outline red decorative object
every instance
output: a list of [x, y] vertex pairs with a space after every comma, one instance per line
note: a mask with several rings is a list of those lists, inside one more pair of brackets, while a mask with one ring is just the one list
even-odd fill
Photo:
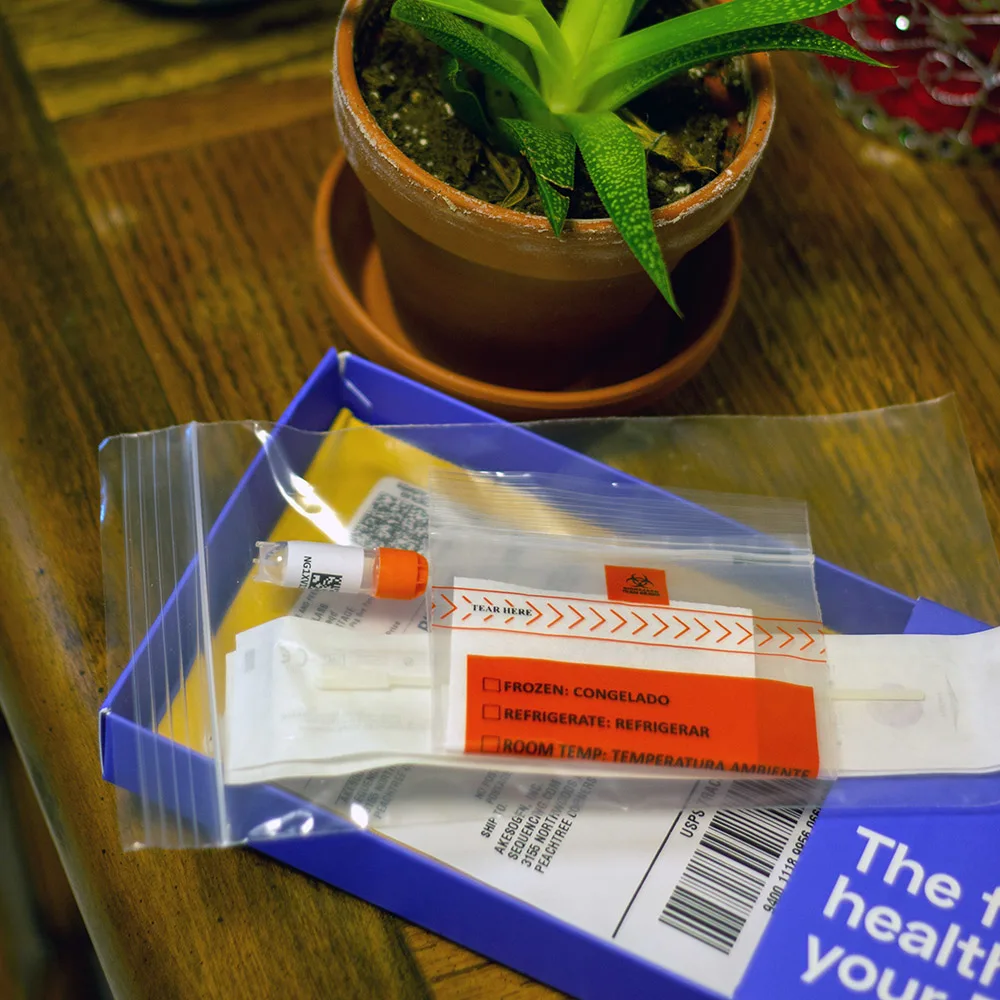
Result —
[[1000, 0], [858, 0], [839, 11], [815, 20], [816, 26], [849, 42], [891, 68], [882, 69], [836, 59], [819, 59], [820, 73], [832, 85], [835, 98], [842, 112], [868, 131], [896, 137], [908, 149], [955, 160], [973, 155], [1000, 157]]

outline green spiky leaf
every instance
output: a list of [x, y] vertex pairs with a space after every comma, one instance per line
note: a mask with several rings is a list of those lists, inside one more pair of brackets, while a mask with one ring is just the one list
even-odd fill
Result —
[[575, 138], [596, 191], [621, 236], [674, 311], [679, 313], [664, 259], [657, 240], [648, 197], [646, 155], [641, 141], [621, 118], [609, 111], [586, 114], [571, 114], [560, 116]]
[[584, 85], [610, 72], [614, 72], [682, 46], [730, 33], [798, 21], [818, 16], [844, 6], [844, 0], [728, 0], [672, 18], [616, 39], [594, 58], [587, 68]]
[[527, 0], [517, 3], [506, 0], [421, 0], [425, 5], [479, 22], [487, 29], [493, 29], [527, 46], [532, 56], [525, 65], [535, 67], [541, 77], [552, 80], [565, 77], [572, 73], [573, 59], [565, 39], [554, 19], [540, 0]]
[[[523, 11], [517, 8], [524, 5], [500, 5], [473, 0], [425, 0], [426, 4], [442, 11], [460, 15], [482, 24], [494, 27], [508, 35], [521, 41], [533, 51], [543, 51], [544, 47], [537, 31], [527, 18], [523, 16]], [[499, 9], [504, 6], [509, 9]]]
[[637, 4], [629, 0], [605, 0], [601, 8], [601, 12], [594, 33], [591, 46], [592, 50], [605, 46], [619, 37], [626, 28], [640, 12], [646, 1]]
[[481, 138], [488, 141], [495, 131], [487, 118], [478, 95], [470, 83], [466, 72], [457, 58], [449, 55], [446, 59], [442, 68], [441, 81], [442, 94], [460, 120], [470, 127]]
[[575, 177], [576, 141], [571, 133], [564, 130], [545, 127], [523, 119], [501, 119], [498, 123], [501, 131], [506, 134], [528, 161], [535, 176], [546, 215], [556, 235], [561, 235], [570, 206], [569, 192], [573, 189]]
[[536, 180], [540, 198], [547, 218], [556, 236], [561, 236], [564, 225], [569, 213], [571, 201], [569, 194], [555, 187], [543, 179], [536, 176]]
[[493, 77], [512, 91], [524, 107], [544, 113], [544, 103], [527, 71], [508, 51], [486, 36], [483, 31], [461, 18], [421, 0], [396, 0], [391, 11], [393, 17], [419, 30], [423, 35], [460, 60]]
[[659, 54], [595, 82], [585, 94], [583, 105], [588, 110], [616, 110], [660, 82], [688, 69], [713, 61], [756, 52], [785, 50], [810, 52], [850, 59], [877, 66], [881, 64], [860, 52], [847, 43], [819, 31], [796, 24], [786, 24], [735, 32], [685, 45], [677, 49]]
[[623, 0], [602, 0], [602, 3], [597, 3], [592, 0], [568, 0], [560, 22], [560, 30], [575, 58], [580, 60], [587, 53], [597, 23], [601, 15], [601, 8], [604, 2], [614, 5], [620, 4]]

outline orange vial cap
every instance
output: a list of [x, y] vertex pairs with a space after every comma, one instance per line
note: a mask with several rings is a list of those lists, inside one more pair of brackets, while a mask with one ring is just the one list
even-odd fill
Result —
[[377, 552], [373, 576], [373, 596], [383, 599], [404, 600], [411, 600], [425, 594], [428, 578], [428, 563], [424, 556], [416, 552], [391, 548], [379, 548]]

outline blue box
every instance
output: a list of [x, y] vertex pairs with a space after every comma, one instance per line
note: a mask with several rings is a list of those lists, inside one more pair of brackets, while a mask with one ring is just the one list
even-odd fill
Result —
[[[255, 842], [257, 850], [578, 997], [700, 997], [711, 993], [619, 948], [386, 839], [351, 828], [335, 835]], [[201, 816], [209, 842], [221, 826], [215, 763], [204, 755], [181, 749], [154, 731], [174, 694], [163, 661], [167, 657], [190, 668], [198, 643], [198, 566], [192, 563], [102, 707], [98, 726], [104, 779], [138, 794], [141, 788], [140, 757], [146, 761], [186, 759], [192, 781], [177, 793], [181, 814]], [[736, 997], [807, 996], [850, 996], [870, 977], [863, 961], [850, 965], [852, 988], [825, 971], [812, 985], [801, 982], [811, 925], [822, 925], [824, 949], [833, 938], [821, 914], [837, 865], [855, 865], [858, 818], [823, 813]], [[330, 352], [290, 405], [277, 427], [326, 432], [342, 408], [405, 439], [408, 425], [504, 423], [491, 416], [359, 358]], [[816, 582], [825, 622], [834, 630], [857, 633], [899, 633], [905, 631], [974, 631], [985, 626], [926, 601], [913, 600], [817, 558]], [[208, 601], [211, 629], [221, 621], [248, 566], [254, 540], [268, 535], [284, 506], [262, 454], [257, 456], [207, 537], [206, 546], [213, 566]], [[585, 478], [628, 478], [593, 460], [509, 424], [509, 450], [496, 456], [495, 468], [525, 471], [557, 471]], [[274, 787], [246, 786], [226, 790], [226, 811], [239, 830], [297, 810], [300, 817], [315, 814], [328, 828], [339, 820], [288, 792]], [[957, 819], [937, 813], [921, 818], [905, 812], [877, 818], [864, 813], [860, 822], [882, 822], [878, 832], [931, 853], [955, 838]], [[483, 456], [466, 452], [461, 435], [442, 434], [437, 442], [425, 427], [419, 445], [460, 466]], [[306, 471], [320, 439], [286, 434], [285, 449], [297, 472]], [[960, 826], [978, 844], [985, 844], [1000, 826], [979, 812]], [[255, 523], [241, 515], [252, 497]], [[697, 508], [707, 524], [720, 516]], [[907, 979], [901, 972], [894, 982], [900, 990]], [[918, 994], [905, 1000], [942, 1000]], [[902, 954], [911, 964], [928, 962]]]

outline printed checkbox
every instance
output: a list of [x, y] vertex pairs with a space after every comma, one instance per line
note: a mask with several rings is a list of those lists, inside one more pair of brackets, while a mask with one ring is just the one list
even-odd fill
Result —
[[500, 749], [500, 738], [496, 736], [483, 736], [481, 739], [481, 750], [485, 753], [497, 753]]
[[498, 705], [484, 705], [482, 708], [482, 718], [485, 720], [499, 720], [501, 717], [501, 707]]
[[490, 692], [499, 692], [501, 689], [500, 679], [487, 677], [483, 678], [482, 685], [483, 691]]

